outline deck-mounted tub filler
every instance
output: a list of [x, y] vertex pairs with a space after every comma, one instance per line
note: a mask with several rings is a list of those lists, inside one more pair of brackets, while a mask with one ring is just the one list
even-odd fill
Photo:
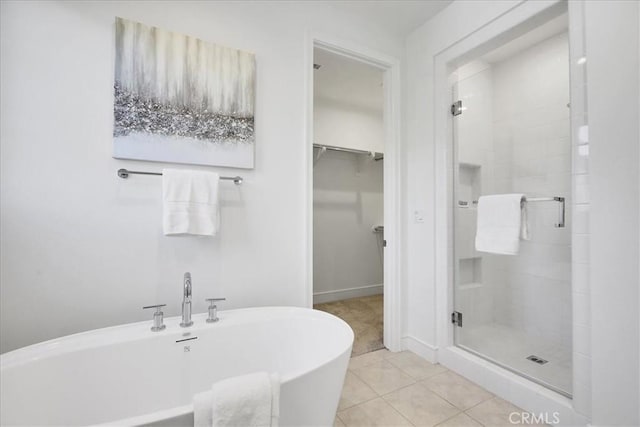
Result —
[[206, 314], [193, 316], [194, 325], [188, 329], [179, 327], [180, 317], [166, 319], [166, 330], [150, 332], [150, 321], [106, 328], [73, 335], [25, 347], [0, 356], [1, 368], [1, 425], [116, 425], [193, 426], [193, 394], [209, 389], [217, 380], [255, 372], [277, 372], [281, 378], [280, 426], [332, 426], [337, 408], [353, 342], [353, 332], [345, 322], [329, 314], [309, 309], [286, 307], [266, 307], [224, 311], [220, 313], [218, 322], [206, 323]]

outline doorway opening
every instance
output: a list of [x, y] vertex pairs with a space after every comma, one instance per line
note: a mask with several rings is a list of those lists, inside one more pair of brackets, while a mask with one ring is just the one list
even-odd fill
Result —
[[353, 329], [355, 336], [352, 355], [356, 356], [384, 348], [384, 175], [385, 128], [384, 115], [384, 70], [370, 64], [315, 46], [313, 54], [313, 303], [314, 308], [331, 313], [345, 320]]

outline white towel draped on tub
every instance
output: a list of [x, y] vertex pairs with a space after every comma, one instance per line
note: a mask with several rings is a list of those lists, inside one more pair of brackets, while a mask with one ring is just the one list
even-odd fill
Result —
[[523, 194], [501, 194], [497, 195], [481, 196], [478, 201], [477, 216], [477, 229], [475, 243], [476, 250], [484, 252], [508, 255], [515, 255], [519, 253], [520, 239], [529, 240], [526, 200]]
[[218, 197], [219, 177], [217, 173], [187, 170], [163, 169], [163, 229], [165, 235], [184, 234], [215, 236], [219, 228], [219, 210]]
[[225, 379], [214, 384], [211, 390], [194, 395], [194, 427], [277, 427], [279, 418], [279, 407], [280, 381], [277, 374], [270, 374], [262, 372]]

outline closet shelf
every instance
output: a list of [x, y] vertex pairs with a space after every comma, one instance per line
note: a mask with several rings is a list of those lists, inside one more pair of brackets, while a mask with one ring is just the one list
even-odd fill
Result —
[[372, 151], [363, 150], [347, 148], [340, 147], [320, 144], [315, 144], [314, 142], [313, 147], [314, 148], [320, 149], [314, 161], [314, 165], [318, 161], [327, 150], [345, 152], [357, 154], [364, 154], [370, 156], [374, 161], [379, 161], [384, 159], [383, 153]]

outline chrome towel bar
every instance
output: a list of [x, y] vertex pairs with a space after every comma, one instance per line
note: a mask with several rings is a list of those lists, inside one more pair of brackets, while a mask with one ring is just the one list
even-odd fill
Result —
[[[125, 169], [118, 169], [117, 173], [119, 177], [124, 179], [128, 178], [130, 174], [151, 175], [162, 176], [162, 172], [153, 172], [137, 171], [133, 171]], [[241, 185], [244, 179], [240, 176], [231, 177], [225, 176], [220, 176], [219, 179], [222, 180], [231, 180], [237, 185]]]
[[565, 198], [556, 196], [554, 197], [528, 198], [524, 198], [526, 202], [536, 202], [555, 201], [561, 204], [559, 212], [558, 222], [555, 225], [555, 227], [560, 228], [565, 228]]

